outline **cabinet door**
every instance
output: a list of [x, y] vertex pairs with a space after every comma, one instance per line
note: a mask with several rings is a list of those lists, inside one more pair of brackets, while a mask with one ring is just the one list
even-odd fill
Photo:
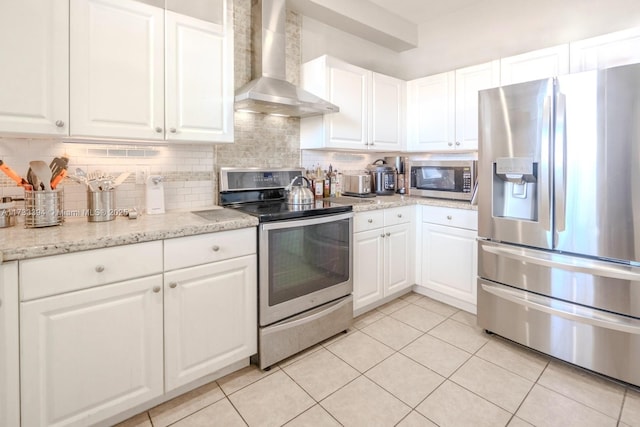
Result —
[[57, 135], [68, 135], [69, 79], [69, 7], [67, 1], [36, 0], [0, 1], [0, 52], [2, 52], [2, 65], [0, 69], [0, 133], [27, 133]]
[[166, 386], [168, 391], [208, 374], [215, 372], [233, 363], [248, 357], [257, 352], [257, 263], [255, 254], [200, 266], [165, 273], [165, 359]]
[[20, 426], [19, 387], [19, 348], [18, 287], [18, 262], [0, 264], [0, 426]]
[[396, 226], [385, 227], [385, 246], [384, 250], [385, 256], [385, 296], [409, 287], [413, 284], [413, 274], [412, 276], [413, 264], [410, 259], [413, 253], [412, 249], [414, 240], [410, 224], [401, 224]]
[[331, 60], [328, 68], [329, 92], [329, 101], [339, 106], [340, 112], [324, 116], [325, 121], [327, 139], [326, 146], [330, 148], [361, 149], [366, 149], [368, 145], [368, 125], [367, 121], [368, 91], [370, 75], [370, 71], [343, 62]]
[[384, 236], [383, 229], [376, 229], [368, 231], [360, 232], [354, 234], [354, 252], [353, 271], [354, 287], [353, 291], [354, 299], [354, 310], [357, 310], [384, 297], [384, 278], [383, 274], [384, 264]]
[[408, 151], [440, 151], [454, 149], [455, 115], [455, 72], [447, 72], [411, 81], [408, 86], [409, 108], [408, 114], [409, 126], [409, 138], [407, 146]]
[[371, 104], [369, 120], [370, 136], [369, 140], [370, 148], [377, 150], [403, 150], [403, 109], [405, 94], [405, 87], [406, 83], [402, 80], [376, 73], [372, 73], [371, 86]]
[[477, 251], [476, 244], [477, 233], [474, 231], [428, 223], [424, 223], [422, 239], [422, 277], [421, 284], [426, 287], [442, 294], [476, 306], [476, 255]]
[[571, 73], [593, 70], [636, 63], [640, 62], [640, 27], [612, 33], [601, 36], [575, 42], [570, 44], [570, 65]]
[[455, 73], [455, 92], [456, 96], [455, 107], [455, 146], [457, 150], [474, 151], [478, 150], [478, 92], [481, 90], [499, 86], [500, 69], [500, 65], [499, 61], [492, 61], [487, 63], [456, 70]]
[[233, 37], [226, 32], [224, 24], [216, 24], [168, 11], [166, 15], [166, 97], [165, 101], [167, 140], [214, 142], [233, 142]]
[[71, 136], [133, 138], [164, 140], [164, 13], [162, 9], [132, 0], [71, 0], [71, 33], [70, 37], [71, 57], [70, 65], [71, 75]]
[[500, 59], [500, 66], [501, 70], [500, 85], [506, 85], [547, 78], [569, 73], [569, 44], [558, 46], [534, 51], [514, 56]]
[[162, 275], [150, 277], [103, 286], [22, 303], [20, 317], [22, 426], [54, 425], [61, 426], [84, 426], [91, 425], [163, 394], [163, 355], [162, 318], [163, 312]]

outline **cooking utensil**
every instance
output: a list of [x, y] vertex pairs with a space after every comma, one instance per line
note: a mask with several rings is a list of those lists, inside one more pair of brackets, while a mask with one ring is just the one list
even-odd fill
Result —
[[51, 185], [52, 189], [56, 189], [57, 185], [67, 176], [67, 169], [61, 169], [61, 171], [57, 173], [54, 177], [52, 177]]
[[[288, 191], [287, 199], [287, 203], [291, 205], [311, 205], [314, 201], [314, 195], [310, 188], [310, 181], [305, 177], [301, 175], [296, 176], [286, 188]], [[301, 185], [293, 185], [299, 179], [306, 181], [306, 187], [304, 187], [300, 184]]]
[[19, 175], [12, 169], [1, 160], [0, 161], [0, 169], [10, 178], [18, 184], [16, 185], [22, 186], [28, 189], [31, 189], [31, 184], [26, 180]]
[[68, 167], [68, 161], [69, 161], [68, 157], [63, 156], [61, 157], [55, 157], [50, 164], [49, 167], [52, 173], [51, 184], [52, 182], [52, 188], [56, 188], [53, 184], [54, 180], [58, 183], [63, 178], [58, 178], [62, 171], [66, 171]]
[[43, 161], [38, 160], [36, 161], [31, 161], [30, 166], [33, 172], [41, 182], [43, 184], [46, 191], [52, 191], [51, 184], [51, 177], [52, 175], [51, 170], [47, 164]]
[[115, 179], [112, 185], [112, 188], [115, 188], [122, 184], [128, 177], [131, 174], [128, 172], [123, 172]]

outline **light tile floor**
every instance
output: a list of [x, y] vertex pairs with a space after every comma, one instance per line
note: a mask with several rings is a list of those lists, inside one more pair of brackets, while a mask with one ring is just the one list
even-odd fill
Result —
[[486, 334], [476, 326], [476, 316], [414, 293], [410, 293], [356, 319], [350, 330], [282, 362], [265, 373], [251, 366], [213, 382], [125, 421], [119, 427], [278, 426], [501, 426], [640, 426], [640, 389], [612, 381]]

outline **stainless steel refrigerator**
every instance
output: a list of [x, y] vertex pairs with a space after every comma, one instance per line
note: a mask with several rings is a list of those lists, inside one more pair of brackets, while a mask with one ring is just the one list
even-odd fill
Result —
[[481, 91], [479, 96], [478, 257], [478, 324], [486, 330], [569, 362], [636, 385], [640, 385], [640, 64], [568, 75]]

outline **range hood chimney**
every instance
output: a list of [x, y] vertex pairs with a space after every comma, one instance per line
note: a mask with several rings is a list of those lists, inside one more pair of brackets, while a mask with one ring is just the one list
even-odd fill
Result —
[[307, 117], [329, 113], [338, 112], [338, 107], [290, 83], [285, 80], [285, 33], [286, 19], [285, 0], [253, 0], [251, 13], [252, 23], [252, 80], [235, 92], [235, 110], [298, 117]]

